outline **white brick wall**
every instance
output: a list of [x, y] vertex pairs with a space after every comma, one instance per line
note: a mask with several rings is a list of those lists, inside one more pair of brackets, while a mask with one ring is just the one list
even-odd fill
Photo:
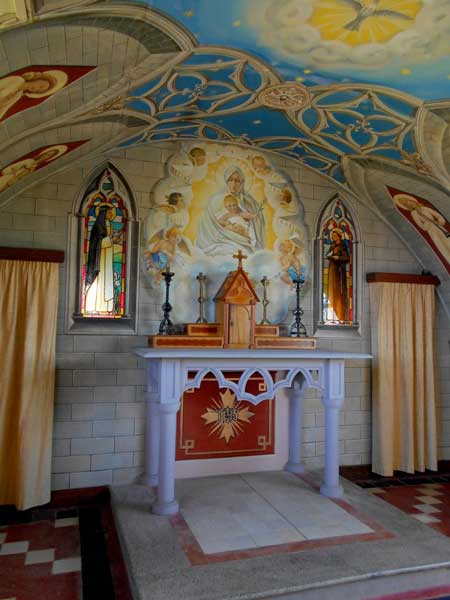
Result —
[[[140, 335], [67, 335], [63, 329], [64, 298], [64, 269], [61, 269], [61, 291], [57, 341], [57, 383], [54, 431], [52, 484], [54, 489], [126, 483], [134, 480], [142, 473], [145, 423], [144, 389], [145, 375], [141, 362], [128, 352], [131, 347], [146, 345], [146, 335], [159, 317], [160, 299], [154, 297], [145, 281], [141, 281], [138, 330]], [[93, 164], [51, 176], [2, 208], [0, 215], [0, 238], [5, 245], [48, 247], [49, 243], [54, 247], [66, 250], [66, 217]], [[342, 464], [365, 464], [370, 462], [371, 411], [370, 398], [370, 363], [366, 361], [352, 361], [346, 370], [346, 399], [340, 422], [340, 459]], [[400, 240], [362, 204], [355, 207], [361, 227], [365, 258], [364, 271], [392, 271], [417, 272], [421, 269]], [[164, 171], [163, 161], [174, 152], [174, 146], [167, 144], [159, 147], [139, 148], [116, 152], [113, 159], [129, 182], [139, 207], [139, 216], [143, 220], [149, 211], [149, 193]], [[328, 180], [287, 160], [277, 159], [277, 163], [289, 174], [297, 188], [305, 209], [305, 218], [310, 237], [314, 235], [315, 222], [323, 205], [337, 190]], [[438, 343], [441, 394], [439, 403], [440, 457], [450, 459], [450, 350], [443, 311], [438, 309], [436, 332]], [[304, 401], [303, 450], [306, 465], [312, 468], [323, 465], [324, 442], [324, 415], [318, 392], [310, 391]], [[370, 351], [368, 314], [369, 308], [367, 286], [364, 282], [362, 336], [356, 339], [323, 338], [319, 342], [319, 348], [347, 351]], [[312, 329], [312, 291], [304, 299], [307, 331]]]

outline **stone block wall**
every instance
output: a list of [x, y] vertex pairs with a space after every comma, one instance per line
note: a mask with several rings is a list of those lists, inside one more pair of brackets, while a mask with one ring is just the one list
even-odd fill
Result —
[[[76, 335], [65, 332], [64, 316], [65, 290], [65, 269], [61, 268], [57, 345], [57, 365], [53, 460], [53, 489], [59, 489], [132, 482], [143, 472], [145, 407], [144, 400], [145, 373], [143, 361], [129, 352], [131, 347], [146, 346], [148, 333], [155, 331], [161, 317], [161, 297], [150, 289], [144, 277], [140, 276], [137, 335]], [[66, 251], [68, 216], [81, 192], [94, 165], [81, 163], [74, 168], [54, 175], [10, 201], [0, 212], [0, 238], [1, 245], [54, 248]], [[363, 261], [361, 279], [363, 287], [361, 335], [319, 337], [319, 349], [370, 352], [369, 301], [365, 273], [375, 271], [420, 272], [420, 267], [411, 253], [389, 228], [369, 208], [352, 200], [362, 233]], [[340, 464], [366, 464], [370, 461], [371, 413], [369, 361], [351, 361], [346, 370], [346, 400], [341, 416], [340, 439]], [[165, 162], [176, 149], [176, 144], [162, 144], [118, 151], [108, 156], [126, 179], [135, 197], [139, 218], [143, 224], [149, 212], [150, 192], [157, 181], [165, 175]], [[290, 176], [304, 205], [306, 223], [311, 240], [314, 236], [316, 223], [323, 205], [339, 190], [331, 181], [286, 159], [271, 159]], [[440, 413], [440, 457], [450, 459], [450, 355], [447, 337], [445, 314], [438, 309], [437, 332], [441, 379]], [[318, 395], [310, 392], [305, 399], [303, 451], [307, 467], [322, 466], [324, 451], [324, 415]], [[312, 333], [312, 292], [310, 288], [303, 300], [307, 330]]]

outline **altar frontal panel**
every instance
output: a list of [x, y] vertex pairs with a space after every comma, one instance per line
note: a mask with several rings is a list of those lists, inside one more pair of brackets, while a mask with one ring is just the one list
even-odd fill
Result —
[[[241, 401], [229, 388], [220, 388], [215, 377], [211, 374], [203, 379], [200, 388], [188, 390], [183, 394], [177, 420], [177, 438], [176, 461], [202, 459], [227, 458], [246, 456], [271, 455], [275, 453], [275, 398], [266, 400], [256, 406], [246, 401]], [[248, 380], [246, 390], [257, 395], [267, 388], [262, 376], [256, 375]], [[224, 373], [227, 379], [235, 382], [239, 381], [239, 373]]]

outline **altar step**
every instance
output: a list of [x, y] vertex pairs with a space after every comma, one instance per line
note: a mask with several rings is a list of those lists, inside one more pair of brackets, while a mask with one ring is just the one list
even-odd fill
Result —
[[260, 596], [258, 600], [448, 600], [450, 596], [450, 566], [430, 565], [430, 567], [407, 569], [395, 572], [388, 571], [371, 574], [361, 578], [349, 578], [336, 581], [322, 582], [313, 586], [306, 586], [294, 592], [287, 592], [275, 596], [271, 593], [266, 596]]
[[[172, 517], [153, 516], [149, 508], [154, 499], [152, 490], [140, 485], [112, 487], [112, 504], [134, 595], [138, 600], [266, 600], [271, 599], [332, 600], [384, 599], [397, 600], [450, 597], [450, 539], [370, 493], [344, 480], [345, 500], [333, 501], [319, 495], [310, 483], [292, 474], [283, 471], [177, 480], [176, 492], [180, 502], [180, 513]], [[432, 588], [428, 595], [417, 595], [417, 590]]]

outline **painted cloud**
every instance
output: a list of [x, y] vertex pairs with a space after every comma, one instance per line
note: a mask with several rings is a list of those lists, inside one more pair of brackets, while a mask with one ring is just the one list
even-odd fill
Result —
[[450, 0], [370, 0], [253, 0], [248, 22], [259, 31], [261, 44], [272, 47], [281, 55], [302, 65], [312, 65], [330, 68], [351, 65], [356, 68], [380, 67], [396, 61], [402, 61], [409, 64], [432, 62], [450, 53]]

